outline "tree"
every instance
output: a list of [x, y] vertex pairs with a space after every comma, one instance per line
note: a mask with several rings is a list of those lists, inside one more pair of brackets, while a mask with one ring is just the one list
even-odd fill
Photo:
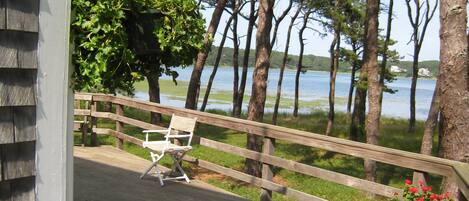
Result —
[[303, 36], [304, 31], [307, 27], [308, 20], [311, 13], [311, 12], [310, 8], [304, 13], [303, 20], [303, 24], [300, 29], [299, 33], [300, 49], [299, 57], [295, 77], [295, 90], [294, 105], [293, 116], [296, 117], [298, 116], [299, 102], [299, 86], [300, 74], [302, 71], [303, 63], [304, 45], [305, 47], [304, 40], [305, 40]]
[[[260, 0], [258, 26], [256, 36], [256, 62], [253, 75], [252, 94], [249, 103], [247, 119], [253, 121], [262, 121], [263, 119], [266, 96], [267, 81], [270, 64], [269, 60], [271, 48], [270, 43], [270, 33], [272, 25], [273, 8], [274, 0]], [[247, 134], [247, 147], [248, 149], [260, 152], [262, 148], [262, 138], [254, 135], [255, 134]], [[246, 173], [259, 177], [261, 174], [261, 166], [259, 162], [250, 159], [246, 159], [245, 168]]]
[[228, 32], [234, 15], [233, 14], [226, 23], [226, 24], [218, 49], [217, 54], [211, 75], [210, 75], [206, 90], [201, 108], [200, 107], [200, 111], [205, 111], [205, 110], [208, 100], [210, 94], [214, 79], [216, 75], [218, 69], [222, 54], [227, 35]]
[[280, 102], [282, 86], [283, 78], [284, 71], [288, 61], [288, 57], [289, 47], [291, 35], [291, 31], [298, 16], [303, 6], [303, 1], [301, 1], [299, 6], [297, 10], [291, 18], [291, 20], [288, 28], [286, 41], [285, 48], [282, 61], [282, 65], [281, 65], [279, 74], [279, 78], [277, 86], [276, 98], [274, 108], [272, 119], [272, 122], [275, 126], [277, 123], [277, 119], [279, 106]]
[[255, 6], [256, 1], [254, 0], [250, 0], [250, 14], [248, 20], [248, 25], [247, 32], [246, 41], [243, 58], [243, 63], [242, 72], [238, 94], [238, 97], [236, 106], [234, 109], [234, 117], [240, 117], [243, 103], [245, 88], [247, 79], [247, 75], [249, 62], [250, 50], [251, 46], [251, 42], [253, 30], [257, 16]]
[[[377, 145], [378, 141], [380, 117], [380, 110], [379, 99], [382, 88], [379, 83], [379, 71], [377, 58], [378, 56], [378, 21], [380, 1], [378, 0], [367, 0], [366, 15], [365, 26], [366, 32], [365, 36], [364, 57], [363, 65], [362, 69], [364, 69], [367, 76], [368, 91], [368, 99], [369, 111], [366, 120], [366, 126], [365, 124], [367, 143]], [[376, 181], [376, 162], [369, 159], [365, 159], [364, 166], [366, 179], [372, 181]]]
[[[438, 6], [438, 0], [435, 0], [434, 6], [431, 9], [429, 0], [423, 0], [423, 3], [419, 0], [414, 0], [415, 12], [415, 16], [414, 16], [410, 2], [412, 0], [405, 0], [407, 7], [409, 21], [413, 29], [411, 40], [413, 43], [414, 52], [413, 53], [412, 78], [411, 86], [410, 105], [409, 132], [415, 132], [415, 104], [416, 88], [418, 76], [418, 64], [420, 51], [424, 40], [427, 27], [433, 16]], [[425, 5], [425, 9], [423, 17], [421, 16], [422, 6]], [[422, 31], [419, 30], [422, 25]]]
[[221, 16], [224, 8], [228, 0], [218, 0], [216, 7], [214, 11], [208, 28], [204, 40], [204, 45], [203, 49], [198, 52], [197, 56], [197, 60], [192, 72], [191, 77], [188, 88], [187, 93], [185, 108], [190, 109], [197, 109], [197, 104], [200, 88], [200, 80], [203, 69], [204, 66], [213, 41], [213, 36], [216, 31], [218, 27]]
[[237, 31], [238, 17], [238, 11], [240, 8], [240, 3], [242, 3], [238, 0], [232, 0], [233, 18], [233, 25], [232, 30], [233, 36], [232, 41], [233, 39], [233, 71], [234, 75], [233, 84], [233, 97], [232, 101], [233, 107], [232, 112], [232, 116], [235, 116], [235, 108], [237, 107], [238, 101], [237, 103], [238, 97], [238, 90], [239, 84], [238, 86], [239, 78], [239, 47], [238, 40], [239, 40]]
[[271, 46], [272, 47], [274, 46], [276, 41], [278, 29], [280, 24], [288, 14], [291, 9], [293, 4], [293, 0], [289, 0], [289, 3], [287, 7], [282, 13], [277, 20], [274, 14], [273, 18], [275, 22], [273, 33], [272, 35]]
[[[391, 45], [391, 34], [393, 15], [394, 2], [393, 0], [389, 0], [388, 10], [387, 23], [386, 33], [383, 48], [382, 55], [382, 59], [380, 73], [380, 78], [379, 82], [383, 89], [385, 88], [384, 83], [386, 77], [387, 71], [386, 67], [389, 54], [388, 53], [389, 46]], [[380, 99], [379, 104], [380, 102], [380, 107], [382, 107], [382, 103], [383, 95], [384, 90], [382, 90], [380, 95]]]
[[135, 53], [129, 48], [127, 33], [123, 24], [126, 18], [126, 14], [123, 10], [126, 6], [115, 1], [100, 1], [93, 4], [90, 2], [82, 0], [76, 0], [72, 2], [72, 8], [75, 13], [71, 21], [71, 29], [73, 45], [73, 52], [72, 59], [75, 69], [73, 77], [75, 91], [82, 91], [114, 93], [118, 90], [126, 92], [130, 94], [133, 92], [133, 83], [139, 78], [127, 70], [135, 60]]
[[[76, 82], [75, 86], [76, 90], [96, 88], [101, 91], [114, 93], [118, 90], [123, 90], [128, 93], [133, 93], [133, 83], [145, 76], [149, 84], [149, 94], [151, 102], [159, 102], [159, 89], [158, 78], [163, 74], [172, 75], [174, 80], [177, 76], [177, 72], [172, 71], [172, 67], [190, 65], [197, 53], [203, 46], [204, 21], [195, 1], [181, 1], [175, 0], [161, 1], [131, 0], [123, 1], [99, 1], [93, 2], [81, 0], [73, 1], [73, 8], [75, 14], [72, 25], [72, 30], [75, 49], [73, 59], [76, 69], [74, 76]], [[156, 122], [159, 116], [152, 113], [152, 122]]]
[[356, 83], [356, 72], [360, 70], [361, 66], [361, 58], [363, 47], [364, 27], [365, 9], [366, 7], [363, 1], [358, 0], [353, 2], [353, 6], [352, 6], [344, 11], [345, 17], [345, 22], [343, 26], [343, 30], [345, 42], [352, 48], [350, 49], [341, 48], [341, 54], [342, 60], [347, 62], [352, 66], [351, 73], [350, 85], [349, 89], [347, 105], [347, 113], [351, 115], [352, 102], [353, 94]]
[[[442, 154], [444, 158], [469, 163], [469, 135], [466, 134], [469, 129], [469, 100], [468, 102], [469, 92], [468, 41], [466, 33], [467, 27], [467, 0], [441, 0], [440, 9], [440, 66], [439, 83], [441, 111], [443, 118], [443, 123]], [[457, 193], [457, 186], [448, 178], [443, 180], [443, 192]]]
[[342, 25], [345, 20], [344, 11], [342, 10], [346, 10], [348, 5], [344, 2], [337, 0], [335, 2], [331, 2], [330, 8], [326, 10], [329, 10], [324, 15], [331, 20], [330, 24], [328, 25], [334, 34], [329, 51], [330, 51], [330, 71], [329, 94], [328, 98], [329, 100], [329, 106], [328, 121], [326, 129], [326, 135], [331, 135], [333, 127], [335, 112], [334, 108], [335, 106], [335, 82], [337, 73], [339, 66], [340, 49], [341, 39]]
[[[439, 81], [437, 80], [429, 111], [424, 127], [424, 131], [421, 144], [420, 153], [423, 154], [428, 155], [432, 155], [433, 141], [433, 139], [435, 128], [438, 122], [438, 118], [440, 109], [439, 92]], [[416, 184], [420, 181], [426, 183], [426, 173], [420, 172], [415, 171], [413, 175], [413, 183]]]

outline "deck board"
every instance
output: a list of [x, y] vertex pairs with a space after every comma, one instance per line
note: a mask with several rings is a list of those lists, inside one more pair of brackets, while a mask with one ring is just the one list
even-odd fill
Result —
[[237, 201], [246, 200], [236, 195], [196, 180], [192, 180], [190, 184], [183, 182], [166, 182], [165, 186], [161, 187], [155, 178], [148, 177], [142, 180], [138, 178], [140, 174], [151, 162], [109, 146], [102, 146], [100, 147], [74, 147], [74, 154], [75, 158], [74, 165], [75, 176], [74, 179], [74, 201], [126, 201], [130, 200], [137, 201], [151, 200], [166, 201], [182, 200], [191, 201], [211, 201], [226, 200]]

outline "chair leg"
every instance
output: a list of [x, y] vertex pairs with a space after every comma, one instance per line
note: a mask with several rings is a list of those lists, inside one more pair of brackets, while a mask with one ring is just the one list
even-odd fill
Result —
[[146, 175], [150, 172], [153, 167], [156, 167], [157, 163], [159, 162], [157, 161], [153, 162], [140, 176], [140, 179], [143, 179], [145, 175]]
[[179, 156], [172, 155], [173, 161], [174, 161], [173, 165], [177, 168], [182, 175], [182, 177], [187, 181], [185, 182], [190, 183], [190, 180], [185, 172], [181, 166], [181, 162], [183, 157], [184, 157], [185, 153], [183, 153]]
[[154, 166], [157, 172], [157, 174], [161, 175], [161, 171], [159, 170], [157, 166], [159, 161], [164, 156], [160, 155], [162, 156], [155, 154], [151, 153], [151, 156], [153, 163], [141, 174], [140, 179], [143, 179], [145, 175], [147, 175], [153, 168]]

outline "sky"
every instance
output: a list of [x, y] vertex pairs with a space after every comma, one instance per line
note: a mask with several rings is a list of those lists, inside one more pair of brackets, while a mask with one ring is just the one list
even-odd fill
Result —
[[[392, 26], [391, 38], [398, 42], [390, 48], [397, 50], [402, 60], [412, 60], [413, 50], [413, 45], [409, 42], [412, 30], [407, 13], [407, 8], [404, 0], [394, 0], [394, 16]], [[439, 60], [439, 10], [437, 9], [434, 16], [428, 26], [425, 38], [422, 47], [420, 55], [420, 60]], [[305, 41], [305, 54], [313, 54], [319, 56], [329, 56], [329, 47], [332, 40], [332, 34], [328, 33], [325, 37], [321, 37], [312, 30], [306, 29], [304, 33]], [[286, 17], [280, 24], [276, 43], [272, 49], [283, 52], [285, 46], [288, 26], [290, 22], [290, 17]], [[293, 28], [289, 53], [295, 55], [299, 54], [299, 42], [298, 33], [301, 20], [300, 17], [295, 21], [299, 24]], [[224, 12], [219, 25], [215, 38], [214, 45], [218, 46], [220, 42], [223, 30], [229, 17], [228, 13]], [[288, 0], [277, 0], [275, 5], [274, 12], [278, 17], [288, 5]], [[241, 36], [246, 36], [248, 21], [240, 17], [238, 24], [238, 34]], [[382, 34], [385, 34], [385, 30], [387, 25], [387, 12], [380, 12], [379, 27], [383, 30]], [[206, 26], [208, 26], [214, 8], [207, 8], [202, 12], [206, 20]], [[310, 27], [322, 31], [324, 30], [320, 25], [311, 23]], [[240, 38], [240, 48], [244, 48], [246, 37]], [[225, 42], [225, 47], [233, 47], [233, 43], [230, 39]], [[249, 11], [249, 5], [246, 5], [242, 12], [248, 15]], [[251, 48], [255, 47], [255, 29], [254, 31]], [[296, 7], [293, 7], [289, 14], [292, 15]], [[432, 6], [435, 0], [430, 0]], [[388, 1], [381, 1], [387, 5]], [[228, 33], [231, 37], [231, 32]]]

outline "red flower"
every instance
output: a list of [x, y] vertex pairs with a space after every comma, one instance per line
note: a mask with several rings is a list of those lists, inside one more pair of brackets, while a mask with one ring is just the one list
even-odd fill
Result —
[[419, 180], [418, 182], [420, 186], [423, 186], [423, 181]]
[[438, 195], [434, 194], [431, 194], [429, 197], [431, 201], [438, 200]]
[[423, 189], [422, 190], [423, 192], [432, 191], [432, 187], [430, 186], [425, 186], [421, 188]]
[[422, 196], [416, 199], [418, 200], [415, 201], [424, 201], [426, 199]]
[[444, 194], [443, 197], [444, 199], [449, 198], [449, 193], [448, 192]]
[[418, 189], [414, 187], [410, 187], [412, 188], [409, 188], [409, 192], [412, 193], [417, 193], [418, 191]]
[[406, 185], [411, 185], [412, 183], [412, 181], [408, 179], [406, 179], [405, 182]]

